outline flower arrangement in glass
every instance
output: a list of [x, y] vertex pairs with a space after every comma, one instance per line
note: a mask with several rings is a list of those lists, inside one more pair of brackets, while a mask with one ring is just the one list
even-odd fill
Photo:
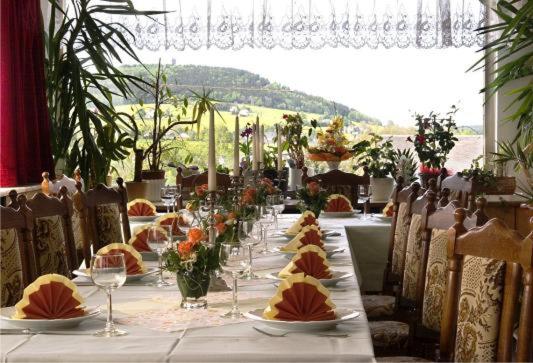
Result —
[[298, 113], [294, 115], [284, 114], [283, 117], [285, 124], [281, 124], [280, 130], [284, 140], [283, 149], [287, 151], [289, 156], [294, 163], [294, 167], [297, 169], [302, 169], [305, 161], [304, 148], [308, 148], [308, 136], [311, 135], [316, 124], [316, 120], [310, 121], [313, 127], [309, 128], [308, 133], [304, 134], [304, 121], [300, 114]]
[[308, 148], [309, 155], [308, 156], [309, 160], [317, 161], [338, 162], [349, 159], [353, 155], [347, 147], [348, 141], [343, 131], [344, 127], [344, 121], [342, 116], [335, 116], [331, 121], [325, 131], [318, 130], [316, 134], [317, 138], [317, 145]]
[[193, 192], [191, 192], [189, 201], [186, 205], [186, 209], [190, 212], [194, 212], [199, 210], [200, 205], [202, 205], [206, 198], [208, 194], [208, 184], [201, 184], [203, 185], [196, 186]]
[[248, 186], [243, 189], [240, 199], [241, 215], [242, 219], [247, 219], [255, 217], [257, 212], [257, 206], [262, 206], [266, 205], [267, 197], [276, 193], [276, 189], [273, 184], [272, 180], [265, 178], [261, 178], [256, 186]]
[[312, 211], [317, 219], [326, 205], [329, 194], [324, 190], [321, 189], [319, 183], [315, 181], [309, 181], [304, 188], [300, 188], [297, 192], [297, 196], [299, 200], [298, 207], [302, 213], [307, 210]]
[[219, 246], [211, 246], [207, 244], [207, 232], [201, 228], [196, 227], [190, 229], [187, 235], [187, 240], [180, 242], [174, 247], [167, 250], [164, 254], [165, 270], [176, 273], [178, 286], [182, 297], [181, 307], [189, 309], [200, 308], [205, 308], [207, 305], [206, 297], [209, 286], [211, 272], [219, 268]]
[[455, 145], [455, 142], [459, 140], [454, 136], [454, 132], [457, 128], [454, 120], [454, 116], [458, 109], [452, 105], [451, 110], [447, 112], [446, 117], [439, 118], [439, 114], [432, 112], [427, 116], [419, 114], [415, 115], [417, 129], [417, 133], [413, 138], [408, 136], [407, 141], [413, 143], [415, 151], [421, 164], [419, 173], [431, 176], [437, 176], [447, 160], [448, 155]]

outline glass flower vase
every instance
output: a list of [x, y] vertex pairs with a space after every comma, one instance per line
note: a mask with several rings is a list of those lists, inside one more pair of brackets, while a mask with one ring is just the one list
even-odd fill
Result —
[[190, 272], [183, 272], [177, 273], [177, 282], [182, 298], [181, 307], [185, 309], [196, 309], [207, 308], [207, 301], [206, 297], [210, 282], [210, 276], [209, 272], [196, 272], [192, 271]]

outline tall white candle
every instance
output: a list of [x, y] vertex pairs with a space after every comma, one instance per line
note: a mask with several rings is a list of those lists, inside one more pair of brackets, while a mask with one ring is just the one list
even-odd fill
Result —
[[261, 125], [260, 127], [259, 146], [259, 161], [263, 167], [264, 169], [264, 125]]
[[282, 171], [283, 169], [282, 150], [282, 142], [281, 129], [278, 124], [277, 126], [276, 124], [277, 138], [277, 167], [278, 171]]
[[209, 137], [208, 160], [208, 191], [217, 191], [216, 170], [215, 135], [215, 113], [214, 109], [210, 109], [209, 128]]
[[236, 116], [235, 120], [235, 124], [234, 145], [234, 166], [233, 175], [235, 176], [239, 176], [240, 172], [239, 166], [240, 160], [239, 138], [240, 137], [239, 130], [239, 118], [240, 117]]

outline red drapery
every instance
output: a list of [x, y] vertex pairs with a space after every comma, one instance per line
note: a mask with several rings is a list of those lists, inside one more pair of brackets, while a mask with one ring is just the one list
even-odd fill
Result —
[[40, 182], [42, 171], [53, 171], [50, 141], [50, 123], [47, 107], [45, 89], [43, 27], [39, 0], [1, 0], [0, 17], [0, 181], [0, 187], [14, 186]]

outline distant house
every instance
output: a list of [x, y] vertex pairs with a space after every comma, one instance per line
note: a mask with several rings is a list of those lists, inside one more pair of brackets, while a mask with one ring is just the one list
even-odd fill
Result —
[[245, 109], [243, 109], [239, 111], [239, 116], [244, 117], [248, 117], [250, 113], [249, 110]]
[[239, 110], [238, 106], [231, 106], [229, 110], [230, 111], [232, 115], [236, 115], [239, 114]]

